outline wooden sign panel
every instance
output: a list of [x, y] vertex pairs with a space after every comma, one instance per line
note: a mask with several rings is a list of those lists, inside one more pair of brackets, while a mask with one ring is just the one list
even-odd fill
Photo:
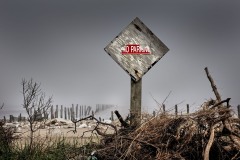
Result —
[[143, 75], [163, 57], [169, 50], [165, 44], [158, 38], [153, 34], [151, 30], [147, 28], [147, 27], [139, 18], [135, 18], [124, 30], [107, 45], [104, 49], [113, 59], [116, 62], [130, 75], [132, 79], [136, 82], [141, 79]]

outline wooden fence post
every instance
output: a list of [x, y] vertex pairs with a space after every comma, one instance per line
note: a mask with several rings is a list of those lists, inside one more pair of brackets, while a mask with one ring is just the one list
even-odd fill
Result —
[[54, 117], [53, 106], [53, 105], [51, 107], [51, 119], [55, 118]]
[[70, 112], [70, 119], [68, 120], [72, 120], [72, 107], [69, 108]]
[[91, 111], [91, 106], [88, 106], [87, 109], [87, 115], [90, 115]]
[[82, 118], [82, 106], [79, 106], [79, 119]]
[[63, 118], [63, 105], [61, 105], [60, 114], [60, 118]]
[[58, 105], [56, 105], [55, 116], [55, 118], [58, 118]]
[[187, 114], [189, 114], [189, 104], [187, 104]]
[[87, 113], [86, 109], [86, 105], [84, 105], [84, 117], [86, 117]]
[[72, 104], [71, 113], [71, 118], [72, 116], [71, 120], [74, 120], [75, 118], [74, 108], [74, 104]]
[[9, 121], [11, 124], [12, 120], [12, 115], [9, 115]]
[[84, 105], [82, 105], [82, 118], [84, 118]]
[[18, 118], [18, 122], [21, 122], [22, 120], [21, 112]]
[[165, 115], [165, 104], [163, 104], [163, 112]]
[[156, 111], [153, 111], [153, 117], [157, 116], [156, 115]]
[[112, 110], [111, 113], [111, 120], [114, 121], [114, 114]]
[[76, 115], [75, 119], [78, 119], [78, 103], [76, 106]]
[[175, 105], [175, 115], [177, 118], [178, 114], [178, 107], [179, 106]]
[[67, 108], [68, 112], [68, 120], [71, 120], [70, 108], [69, 107]]
[[240, 105], [238, 105], [238, 117], [240, 120]]
[[64, 119], [67, 120], [67, 109], [68, 108], [64, 107]]

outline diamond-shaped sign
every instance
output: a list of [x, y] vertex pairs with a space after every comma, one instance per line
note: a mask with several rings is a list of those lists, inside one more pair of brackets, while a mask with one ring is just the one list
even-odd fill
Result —
[[151, 32], [139, 18], [135, 18], [120, 34], [116, 37], [104, 48], [107, 53], [129, 74], [134, 81], [140, 80], [144, 74], [166, 54], [169, 50], [166, 45]]

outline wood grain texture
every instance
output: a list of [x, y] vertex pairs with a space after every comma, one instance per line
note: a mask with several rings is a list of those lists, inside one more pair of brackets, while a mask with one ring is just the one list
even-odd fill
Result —
[[133, 126], [138, 126], [141, 122], [141, 108], [142, 86], [142, 79], [141, 79], [138, 81], [137, 82], [132, 79], [131, 80], [131, 94], [130, 111], [130, 125]]
[[[169, 49], [167, 47], [160, 39], [155, 36], [152, 32], [139, 18], [135, 18], [124, 30], [107, 45], [104, 49], [113, 59], [113, 60], [121, 66], [131, 77], [134, 81], [136, 81], [140, 80], [145, 73], [154, 65], [167, 53]], [[122, 54], [122, 52], [127, 44], [139, 44], [142, 48], [146, 48], [149, 50], [151, 54], [146, 55], [140, 54], [133, 54], [135, 55], [129, 54]]]

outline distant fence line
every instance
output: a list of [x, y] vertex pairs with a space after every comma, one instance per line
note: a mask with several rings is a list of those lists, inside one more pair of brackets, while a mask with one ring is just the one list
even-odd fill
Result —
[[[54, 106], [52, 106], [51, 105], [49, 114], [41, 115], [43, 117], [48, 119], [61, 118], [68, 120], [71, 120], [80, 119], [90, 115], [90, 114], [94, 115], [94, 114], [105, 110], [115, 106], [116, 105], [97, 104], [94, 111], [91, 106], [83, 105], [74, 105], [73, 103], [71, 107], [63, 107], [63, 105], [56, 105], [55, 109], [54, 111]], [[17, 117], [12, 116], [14, 115], [10, 115], [9, 120], [10, 122], [19, 121], [26, 121], [26, 117], [22, 117], [22, 116], [21, 112], [20, 115]], [[174, 112], [176, 117], [183, 114], [182, 113], [182, 112], [179, 113], [178, 109], [178, 105], [175, 105], [174, 110], [176, 111]], [[240, 104], [239, 106], [238, 104], [237, 109], [238, 118], [240, 118]], [[189, 104], [187, 104], [186, 107], [186, 114], [189, 114]], [[167, 112], [166, 109], [165, 104], [163, 104], [162, 109], [163, 112]], [[111, 111], [111, 120], [113, 120], [113, 111]], [[153, 116], [157, 115], [156, 114], [155, 110], [154, 112], [153, 110]], [[30, 111], [30, 114], [37, 112], [35, 111]], [[4, 115], [4, 121], [6, 121], [6, 117]], [[100, 116], [99, 119], [101, 120]]]
[[[182, 115], [182, 112], [180, 112], [180, 114], [179, 113], [178, 109], [178, 105], [176, 105], [174, 106], [175, 114], [176, 117], [179, 115]], [[237, 108], [237, 113], [239, 120], [240, 118], [240, 105], [238, 105]], [[162, 110], [163, 112], [167, 112], [166, 109], [165, 104], [162, 105]], [[187, 108], [186, 114], [189, 114], [189, 104], [186, 105], [186, 110]], [[155, 116], [156, 112], [154, 110], [153, 112], [153, 116]]]
[[[116, 105], [108, 104], [96, 104], [95, 108], [91, 107], [92, 106], [82, 105], [76, 104], [75, 106], [73, 103], [71, 107], [63, 107], [63, 105], [57, 105], [54, 107], [53, 105], [50, 107], [48, 111], [44, 110], [43, 113], [40, 114], [35, 110], [33, 108], [29, 110], [30, 115], [34, 115], [32, 114], [35, 113], [37, 117], [42, 118], [48, 119], [61, 118], [68, 120], [74, 120], [83, 118], [92, 114], [98, 113], [107, 109], [114, 107]], [[9, 120], [10, 122], [19, 121], [26, 121], [26, 117], [23, 117], [21, 113], [20, 113], [18, 117], [15, 117], [12, 115], [9, 116]], [[4, 115], [4, 121], [6, 121], [6, 117]]]
[[51, 106], [49, 115], [51, 116], [45, 118], [52, 118], [50, 119], [58, 118], [62, 118], [67, 120], [71, 120], [80, 119], [90, 115], [90, 114], [94, 114], [105, 110], [109, 108], [113, 107], [116, 105], [102, 104], [97, 104], [95, 108], [95, 110], [90, 106], [84, 105], [80, 105], [76, 104], [75, 106], [73, 103], [71, 107], [63, 107], [63, 105], [60, 106], [58, 105], [57, 104], [54, 111], [54, 106]]

